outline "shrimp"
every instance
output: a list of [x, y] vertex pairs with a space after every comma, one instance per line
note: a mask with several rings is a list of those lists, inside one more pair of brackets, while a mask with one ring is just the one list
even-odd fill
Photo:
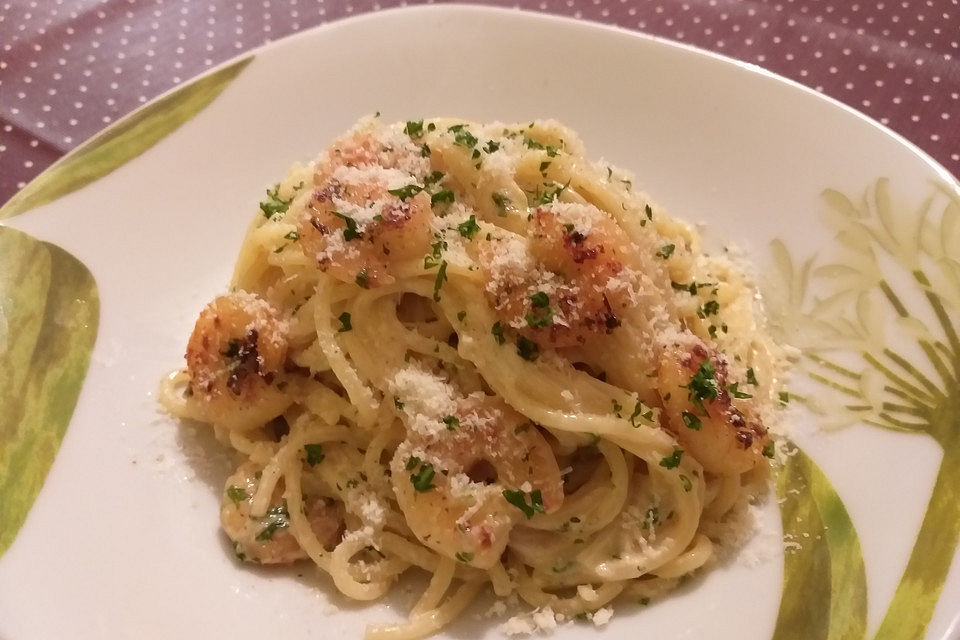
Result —
[[[433, 217], [429, 195], [424, 192], [395, 195], [380, 181], [359, 171], [353, 173], [345, 171], [333, 175], [342, 175], [343, 179], [332, 177], [316, 188], [298, 228], [301, 245], [307, 256], [316, 256], [319, 268], [343, 282], [354, 282], [365, 288], [388, 284], [394, 282], [393, 267], [407, 260], [421, 257], [428, 252], [432, 235], [430, 221]], [[411, 175], [409, 184], [417, 186]]]
[[605, 214], [590, 205], [564, 203], [539, 208], [533, 213], [528, 233], [528, 249], [534, 264], [506, 277], [499, 273], [497, 253], [503, 250], [494, 243], [483, 244], [480, 254], [488, 297], [501, 319], [538, 344], [556, 347], [567, 347], [585, 344], [594, 337], [611, 333], [621, 324], [621, 316], [633, 303], [639, 265], [625, 233]]
[[[488, 568], [497, 562], [507, 545], [511, 528], [538, 510], [549, 514], [559, 508], [563, 500], [562, 481], [559, 468], [549, 443], [533, 424], [500, 400], [475, 394], [458, 402], [455, 427], [430, 437], [412, 431], [391, 460], [391, 478], [398, 503], [411, 529], [421, 542], [443, 555], [480, 568]], [[513, 497], [512, 504], [504, 494]]]
[[276, 309], [257, 295], [242, 291], [215, 298], [201, 313], [186, 347], [186, 359], [189, 382], [188, 391], [198, 419], [222, 425], [231, 429], [246, 430], [260, 426], [282, 413], [292, 402], [291, 396], [282, 390], [286, 383], [284, 369], [288, 348], [285, 323]]
[[[289, 530], [289, 514], [285, 503], [282, 499], [282, 479], [274, 490], [269, 508], [263, 517], [253, 517], [250, 513], [251, 504], [259, 486], [261, 467], [249, 461], [243, 464], [226, 481], [221, 510], [221, 524], [224, 531], [233, 543], [235, 553], [239, 559], [266, 564], [284, 564], [307, 558], [306, 553]], [[320, 497], [305, 498], [306, 517], [319, 542], [330, 551], [340, 539], [344, 526], [344, 515], [342, 503]]]
[[762, 463], [764, 449], [770, 441], [766, 428], [757, 419], [750, 417], [750, 405], [736, 406], [727, 385], [727, 367], [725, 361], [701, 342], [691, 347], [674, 346], [664, 350], [660, 358], [658, 376], [658, 388], [664, 409], [666, 427], [676, 435], [682, 447], [695, 457], [708, 472], [727, 475], [743, 473]]
[[420, 146], [415, 144], [408, 136], [382, 126], [377, 128], [352, 132], [334, 142], [318, 161], [318, 168], [314, 178], [315, 186], [324, 187], [338, 167], [361, 167], [374, 165], [389, 169], [404, 169], [420, 179], [430, 172], [430, 163]]

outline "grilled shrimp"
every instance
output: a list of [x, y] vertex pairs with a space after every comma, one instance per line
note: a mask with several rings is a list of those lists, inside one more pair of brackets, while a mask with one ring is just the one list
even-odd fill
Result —
[[610, 333], [620, 326], [620, 316], [632, 303], [639, 269], [625, 233], [605, 214], [590, 205], [564, 203], [539, 208], [533, 213], [527, 235], [532, 268], [505, 278], [497, 272], [497, 252], [502, 250], [492, 243], [484, 244], [480, 254], [490, 300], [502, 320], [515, 328], [526, 337], [542, 345], [566, 347], [584, 344], [593, 337]]
[[[387, 186], [372, 176], [365, 176], [363, 172], [345, 170], [338, 173], [316, 188], [298, 228], [302, 248], [308, 256], [316, 256], [319, 268], [344, 282], [355, 282], [364, 288], [393, 283], [392, 266], [413, 258], [418, 258], [428, 251], [432, 235], [430, 224], [432, 214], [429, 196], [423, 192], [401, 197], [390, 193]], [[409, 177], [409, 184], [415, 184], [414, 177]]]
[[215, 299], [201, 312], [187, 346], [186, 357], [190, 397], [199, 419], [235, 429], [250, 429], [264, 424], [284, 411], [291, 402], [290, 396], [279, 390], [284, 377], [283, 369], [288, 349], [285, 324], [277, 310], [257, 295], [239, 291]]
[[397, 500], [409, 526], [421, 542], [443, 555], [482, 568], [489, 568], [499, 559], [508, 542], [511, 528], [538, 511], [549, 513], [560, 507], [563, 499], [562, 481], [556, 460], [549, 444], [535, 426], [499, 399], [471, 396], [458, 403], [455, 427], [429, 438], [412, 431], [406, 442], [399, 447], [391, 463], [391, 477]]
[[336, 140], [320, 159], [314, 179], [315, 186], [322, 187], [326, 184], [338, 167], [359, 167], [375, 165], [389, 169], [404, 169], [410, 171], [418, 178], [424, 177], [430, 170], [429, 160], [424, 156], [421, 147], [413, 143], [408, 136], [393, 132], [387, 126], [353, 132]]
[[[226, 481], [221, 510], [221, 524], [224, 531], [234, 544], [234, 551], [239, 559], [268, 564], [282, 564], [304, 559], [308, 557], [289, 530], [289, 514], [282, 498], [283, 487], [281, 479], [271, 496], [270, 505], [264, 517], [253, 517], [250, 512], [252, 502], [258, 488], [260, 467], [249, 461], [243, 464]], [[305, 500], [306, 516], [314, 533], [326, 549], [331, 550], [339, 540], [343, 530], [344, 518], [342, 503], [319, 497]]]
[[727, 385], [727, 367], [725, 362], [701, 342], [691, 347], [674, 346], [664, 350], [660, 359], [658, 375], [658, 386], [669, 430], [675, 433], [682, 447], [690, 452], [703, 466], [706, 471], [718, 474], [736, 474], [748, 471], [763, 461], [763, 452], [770, 440], [765, 427], [756, 419], [750, 416], [750, 405], [736, 406]]

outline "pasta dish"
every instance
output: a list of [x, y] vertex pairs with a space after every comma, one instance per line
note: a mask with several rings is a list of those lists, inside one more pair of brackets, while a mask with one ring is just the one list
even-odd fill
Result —
[[[368, 639], [401, 640], [427, 637], [456, 619], [483, 589], [504, 603], [525, 603], [542, 628], [581, 615], [605, 622], [612, 600], [643, 600], [663, 592], [711, 561], [738, 511], [765, 485], [774, 446], [767, 430], [781, 403], [781, 351], [767, 336], [756, 290], [746, 272], [723, 250], [708, 254], [695, 228], [668, 216], [616, 168], [586, 159], [578, 135], [554, 121], [486, 125], [442, 119], [386, 124], [373, 117], [363, 120], [312, 163], [297, 166], [261, 201], [237, 260], [230, 290], [202, 310], [187, 344], [185, 368], [166, 379], [160, 397], [173, 415], [210, 424], [219, 442], [235, 451], [240, 466], [225, 482], [220, 519], [240, 561], [268, 564], [311, 560], [347, 598], [368, 601], [382, 597], [408, 569], [423, 569], [431, 578], [405, 623], [369, 626]], [[506, 630], [523, 631], [522, 619]]]

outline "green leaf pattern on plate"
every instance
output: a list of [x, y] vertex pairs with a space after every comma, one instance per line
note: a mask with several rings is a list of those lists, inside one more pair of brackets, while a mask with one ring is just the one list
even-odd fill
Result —
[[0, 219], [9, 218], [68, 194], [106, 175], [141, 154], [189, 120], [213, 101], [253, 58], [247, 57], [183, 86], [136, 111], [89, 140], [49, 168], [20, 191], [0, 209]]
[[75, 258], [59, 248], [7, 227], [0, 227], [0, 371], [5, 371], [5, 382], [0, 388], [0, 504], [0, 556], [10, 546], [43, 484], [68, 425], [86, 373], [96, 336], [99, 317], [99, 300], [93, 275]]
[[[860, 423], [887, 430], [928, 435], [944, 450], [942, 460], [910, 558], [874, 640], [922, 638], [932, 617], [960, 540], [960, 193], [945, 184], [936, 184], [915, 210], [898, 210], [886, 179], [881, 179], [856, 200], [834, 190], [825, 190], [823, 222], [836, 234], [834, 254], [829, 260], [811, 258], [796, 264], [782, 242], [774, 242], [773, 250], [778, 282], [769, 287], [775, 323], [785, 330], [786, 340], [802, 349], [801, 369], [825, 391], [805, 400], [808, 406], [823, 415], [824, 422], [834, 427]], [[889, 331], [902, 336], [896, 351], [890, 347]]]
[[785, 539], [784, 581], [780, 608], [773, 640], [858, 640], [865, 636], [866, 586], [864, 565], [857, 533], [841, 500], [823, 473], [809, 457], [791, 443], [787, 443], [785, 461], [777, 476], [777, 488]]

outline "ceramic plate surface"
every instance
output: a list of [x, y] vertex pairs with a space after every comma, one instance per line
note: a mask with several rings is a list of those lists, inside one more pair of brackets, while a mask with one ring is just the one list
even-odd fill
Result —
[[[867, 639], [957, 638], [960, 578], [956, 553], [960, 524], [960, 185], [915, 147], [860, 114], [761, 69], [654, 38], [558, 18], [473, 7], [432, 7], [379, 13], [330, 25], [275, 43], [178, 89], [107, 130], [37, 179], [0, 211], [0, 372], [0, 638], [360, 638], [366, 623], [403, 617], [413, 594], [401, 588], [383, 604], [348, 604], [308, 568], [298, 572], [249, 569], [236, 563], [218, 531], [218, 504], [224, 473], [199, 458], [208, 439], [157, 413], [154, 396], [161, 376], [181, 365], [185, 341], [202, 306], [225, 288], [240, 241], [263, 193], [296, 160], [308, 160], [362, 115], [380, 111], [386, 121], [450, 115], [478, 121], [557, 118], [581, 133], [590, 154], [636, 172], [638, 186], [678, 217], [707, 224], [708, 236], [740, 246], [757, 265], [772, 314], [803, 353], [790, 386], [790, 437], [796, 446], [761, 512], [758, 532], [738, 555], [648, 607], [624, 604], [604, 629], [572, 623], [555, 632], [555, 638]], [[500, 638], [495, 620], [478, 619], [477, 608], [442, 636]]]

